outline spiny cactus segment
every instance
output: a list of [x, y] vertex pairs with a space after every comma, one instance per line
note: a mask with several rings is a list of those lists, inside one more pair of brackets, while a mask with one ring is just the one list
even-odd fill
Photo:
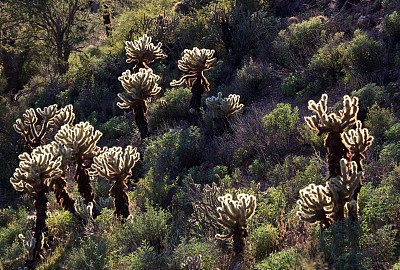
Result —
[[137, 40], [133, 41], [126, 41], [125, 44], [126, 53], [128, 58], [125, 62], [129, 63], [137, 61], [137, 65], [132, 69], [136, 72], [141, 68], [149, 69], [148, 64], [152, 63], [157, 59], [165, 59], [167, 56], [161, 48], [162, 44], [160, 41], [156, 46], [151, 42], [153, 39], [145, 34]]
[[245, 239], [248, 235], [247, 230], [247, 220], [251, 218], [254, 215], [256, 207], [256, 198], [252, 195], [244, 194], [240, 194], [237, 196], [238, 200], [233, 200], [232, 194], [225, 194], [227, 195], [218, 197], [218, 200], [221, 202], [222, 206], [217, 208], [219, 215], [217, 221], [218, 223], [231, 231], [229, 235], [223, 235], [217, 234], [216, 238], [220, 239], [224, 239], [228, 238], [233, 237], [234, 244], [234, 248], [235, 253], [239, 256], [243, 251], [245, 244]]
[[222, 98], [222, 93], [220, 92], [219, 91], [217, 96], [213, 96], [206, 99], [206, 104], [210, 109], [212, 112], [214, 117], [226, 117], [226, 118], [238, 112], [242, 109], [244, 105], [240, 103], [240, 95], [232, 94], [231, 93], [228, 97]]
[[140, 69], [138, 73], [132, 74], [128, 69], [117, 79], [121, 81], [122, 85], [127, 92], [127, 96], [120, 93], [119, 92], [118, 97], [123, 101], [117, 103], [117, 106], [122, 109], [132, 109], [135, 117], [135, 121], [139, 129], [142, 138], [146, 137], [148, 133], [148, 127], [146, 115], [147, 109], [147, 102], [151, 97], [155, 96], [159, 93], [161, 89], [157, 83], [160, 78], [158, 75], [153, 74], [152, 69]]
[[202, 269], [202, 255], [200, 254], [197, 255], [192, 257], [193, 256], [188, 256], [185, 261], [181, 263], [181, 269], [186, 270], [198, 270]]
[[200, 110], [202, 94], [209, 91], [209, 83], [203, 73], [205, 71], [214, 68], [219, 63], [215, 57], [213, 56], [215, 51], [206, 49], [200, 49], [195, 46], [192, 50], [186, 49], [184, 50], [184, 54], [181, 60], [178, 61], [178, 68], [186, 74], [180, 79], [172, 81], [170, 86], [177, 86], [183, 84], [185, 81], [187, 86], [191, 86], [192, 96], [190, 103], [190, 107], [197, 112]]
[[[38, 108], [36, 110], [32, 108], [26, 110], [23, 116], [24, 121], [18, 118], [13, 126], [16, 132], [22, 135], [24, 138], [27, 146], [32, 149], [36, 147], [44, 144], [44, 137], [52, 125], [58, 128], [65, 124], [70, 125], [74, 122], [75, 116], [72, 105], [68, 105], [60, 110], [57, 110], [57, 106], [58, 105], [54, 104], [49, 106], [42, 109]], [[42, 121], [38, 124], [38, 115], [41, 115]]]
[[88, 204], [85, 204], [81, 196], [78, 196], [76, 201], [75, 208], [76, 213], [80, 216], [79, 217], [88, 222], [90, 220], [93, 218], [93, 202], [89, 202]]
[[23, 241], [23, 248], [28, 252], [27, 257], [28, 260], [33, 260], [34, 258], [34, 250], [36, 243], [36, 239], [37, 238], [33, 237], [32, 231], [28, 230], [27, 230], [25, 234], [26, 235], [21, 234], [20, 233], [18, 237]]
[[301, 218], [303, 220], [310, 223], [314, 223], [318, 221], [326, 228], [329, 227], [332, 222], [332, 220], [327, 216], [332, 213], [332, 207], [333, 209], [331, 198], [327, 195], [328, 191], [327, 188], [321, 185], [310, 184], [310, 185], [300, 191], [300, 199], [296, 202], [300, 207], [298, 214]]
[[132, 174], [132, 170], [139, 158], [139, 154], [136, 149], [131, 146], [127, 146], [124, 152], [121, 147], [104, 148], [99, 156], [94, 158], [92, 168], [93, 170], [92, 175], [98, 175], [107, 179], [113, 185], [110, 190], [110, 196], [114, 198], [115, 210], [115, 214], [118, 218], [121, 217], [127, 218], [129, 214], [129, 200], [125, 190], [127, 188], [126, 181]]

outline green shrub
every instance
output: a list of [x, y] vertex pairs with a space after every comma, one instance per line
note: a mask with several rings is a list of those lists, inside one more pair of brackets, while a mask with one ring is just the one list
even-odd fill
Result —
[[326, 30], [326, 26], [323, 20], [319, 17], [314, 17], [300, 23], [291, 25], [285, 30], [281, 30], [274, 42], [274, 45], [277, 51], [278, 58], [281, 63], [287, 67], [293, 70], [300, 66], [305, 66], [311, 57], [321, 46], [325, 44], [328, 39], [328, 35]]
[[398, 143], [388, 143], [384, 145], [380, 153], [380, 158], [382, 161], [393, 162], [400, 162], [400, 142], [396, 142]]
[[265, 179], [267, 174], [268, 168], [270, 165], [269, 163], [265, 163], [257, 159], [253, 161], [253, 162], [248, 168], [249, 173], [255, 177], [258, 181], [261, 181]]
[[167, 89], [163, 97], [151, 105], [148, 112], [148, 120], [149, 128], [154, 130], [163, 126], [171, 125], [178, 122], [188, 120], [189, 104], [191, 96], [191, 92], [189, 88], [178, 87], [180, 88], [171, 88]]
[[71, 213], [67, 211], [59, 210], [55, 210], [49, 214], [46, 220], [46, 224], [48, 228], [49, 235], [53, 237], [55, 239], [65, 239], [67, 238], [76, 231], [77, 221], [74, 215]]
[[150, 171], [150, 167], [154, 169], [154, 175], [163, 177], [168, 172], [170, 172], [172, 177], [185, 168], [189, 168], [193, 166], [198, 165], [201, 160], [200, 145], [200, 131], [198, 127], [192, 126], [188, 128], [171, 130], [168, 132], [155, 138], [151, 138], [146, 141], [147, 146], [144, 153], [144, 162], [146, 171]]
[[279, 103], [273, 111], [263, 117], [263, 122], [266, 133], [276, 133], [284, 137], [288, 137], [293, 131], [296, 125], [299, 120], [298, 107], [292, 108], [291, 104]]
[[396, 120], [395, 116], [390, 108], [382, 108], [375, 104], [368, 110], [367, 117], [365, 121], [365, 126], [374, 137], [374, 143], [382, 145], [385, 131], [391, 128], [391, 126], [395, 124]]
[[276, 247], [278, 243], [279, 233], [278, 229], [269, 224], [263, 224], [251, 233], [252, 248], [254, 256], [258, 261], [262, 260], [272, 252], [273, 252]]
[[167, 258], [161, 254], [159, 254], [155, 251], [154, 247], [150, 246], [147, 241], [143, 241], [141, 245], [137, 249], [136, 251], [123, 259], [127, 267], [126, 269], [138, 270], [147, 269], [157, 269], [161, 270], [164, 269], [168, 269]]
[[99, 129], [103, 134], [104, 139], [108, 141], [113, 141], [117, 139], [131, 134], [135, 132], [139, 132], [135, 129], [137, 129], [135, 122], [131, 120], [127, 120], [124, 116], [115, 116], [111, 118], [106, 122], [99, 127]]
[[303, 270], [304, 269], [301, 265], [301, 261], [299, 253], [299, 251], [294, 248], [290, 248], [292, 249], [285, 250], [269, 255], [269, 257], [262, 262], [256, 266], [256, 269], [263, 270], [285, 270], [289, 269], [298, 270]]
[[72, 249], [72, 250], [68, 257], [66, 258], [65, 265], [68, 269], [105, 269], [107, 262], [107, 247], [105, 242], [96, 242], [92, 238], [86, 239], [80, 241], [79, 245]]
[[393, 40], [398, 41], [400, 40], [400, 15], [398, 11], [394, 11], [394, 12], [390, 14], [385, 16], [382, 20], [382, 26], [384, 30]]
[[303, 76], [304, 74], [300, 72], [295, 72], [297, 73], [290, 73], [283, 81], [281, 85], [281, 88], [284, 94], [288, 96], [294, 96], [299, 92], [305, 88], [307, 84]]
[[287, 202], [284, 191], [281, 187], [269, 187], [258, 199], [256, 211], [254, 219], [255, 219], [261, 223], [269, 223], [277, 226], [279, 221], [285, 212], [286, 206], [287, 206]]
[[358, 115], [360, 119], [365, 119], [367, 113], [369, 108], [373, 106], [376, 103], [380, 103], [388, 98], [389, 98], [389, 93], [386, 93], [384, 87], [380, 86], [377, 86], [375, 83], [371, 83], [366, 85], [360, 89], [352, 92], [351, 95], [359, 98], [359, 110]]
[[187, 257], [193, 257], [197, 255], [202, 255], [202, 269], [206, 270], [210, 270], [215, 269], [217, 262], [220, 257], [222, 253], [215, 241], [205, 242], [199, 239], [193, 238], [187, 241], [184, 237], [178, 246], [174, 250], [171, 256], [179, 270], [180, 264], [186, 261]]
[[365, 260], [364, 255], [361, 251], [356, 250], [358, 251], [351, 250], [351, 251], [345, 253], [336, 260], [333, 265], [335, 270], [365, 270], [369, 269], [364, 261]]

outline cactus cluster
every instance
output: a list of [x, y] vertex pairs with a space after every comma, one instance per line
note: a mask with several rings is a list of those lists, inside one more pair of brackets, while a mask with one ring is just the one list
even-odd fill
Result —
[[185, 261], [180, 264], [182, 270], [198, 270], [202, 269], [202, 255], [200, 254], [197, 255], [192, 257], [193, 256], [188, 256]]
[[93, 206], [94, 208], [93, 202], [89, 202], [88, 204], [85, 204], [81, 196], [78, 196], [76, 202], [75, 206], [75, 210], [79, 217], [84, 220], [88, 222], [93, 218]]
[[242, 109], [244, 105], [240, 103], [240, 95], [232, 94], [231, 94], [227, 97], [223, 98], [221, 91], [220, 93], [219, 91], [217, 96], [213, 96], [206, 99], [206, 104], [209, 108], [213, 114], [213, 118], [223, 117], [227, 118], [234, 114], [238, 112]]
[[209, 83], [204, 75], [204, 71], [206, 71], [216, 67], [219, 62], [217, 60], [214, 56], [214, 50], [202, 49], [195, 47], [191, 50], [187, 49], [184, 50], [184, 54], [181, 60], [178, 61], [178, 68], [186, 74], [178, 80], [171, 81], [171, 86], [177, 86], [182, 84], [186, 81], [186, 85], [191, 87], [192, 97], [190, 103], [190, 108], [196, 112], [200, 111], [202, 94], [209, 91]]
[[217, 197], [220, 202], [221, 202], [222, 206], [217, 208], [218, 215], [217, 222], [224, 227], [230, 230], [230, 234], [224, 235], [217, 234], [216, 238], [220, 239], [224, 239], [228, 238], [233, 237], [234, 245], [233, 249], [237, 255], [240, 255], [243, 251], [245, 244], [244, 239], [248, 236], [247, 227], [247, 220], [251, 218], [254, 215], [256, 207], [256, 199], [253, 195], [243, 194], [238, 194], [237, 201], [233, 199], [232, 195], [228, 193], [224, 196]]
[[28, 252], [27, 257], [28, 260], [33, 260], [34, 256], [34, 249], [36, 245], [36, 239], [37, 238], [33, 237], [32, 231], [28, 230], [27, 230], [25, 234], [26, 235], [20, 234], [18, 236], [23, 242], [23, 248]]
[[[68, 105], [58, 111], [56, 103], [42, 109], [38, 108], [36, 110], [32, 108], [26, 110], [23, 116], [24, 121], [18, 118], [13, 126], [15, 131], [23, 136], [26, 144], [28, 148], [32, 149], [39, 146], [44, 144], [44, 137], [51, 127], [54, 126], [58, 128], [65, 124], [72, 125], [75, 118], [72, 105]], [[38, 115], [42, 118], [41, 122], [39, 123]]]
[[125, 44], [126, 54], [128, 58], [126, 61], [128, 63], [137, 62], [136, 66], [132, 69], [136, 72], [141, 68], [149, 69], [148, 64], [152, 63], [157, 59], [165, 59], [167, 56], [161, 48], [162, 44], [160, 41], [156, 46], [151, 41], [153, 39], [145, 34], [137, 40], [133, 41], [126, 41]]
[[125, 191], [127, 188], [126, 182], [128, 177], [132, 176], [132, 170], [139, 158], [139, 154], [136, 149], [130, 146], [127, 146], [124, 152], [121, 147], [103, 148], [101, 154], [94, 158], [92, 167], [93, 171], [92, 174], [103, 177], [113, 184], [110, 190], [110, 196], [114, 198], [115, 214], [118, 218], [121, 217], [127, 218], [129, 214], [129, 202], [128, 197]]

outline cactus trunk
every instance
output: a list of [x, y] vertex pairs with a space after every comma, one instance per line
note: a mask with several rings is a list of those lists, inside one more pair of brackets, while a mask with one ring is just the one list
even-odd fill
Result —
[[326, 138], [325, 141], [325, 146], [328, 152], [328, 161], [329, 175], [329, 179], [333, 178], [337, 176], [341, 176], [340, 159], [344, 158], [349, 161], [350, 159], [350, 153], [349, 149], [345, 146], [342, 140], [341, 133], [342, 132], [330, 132]]
[[191, 89], [192, 95], [190, 102], [190, 108], [193, 108], [195, 111], [195, 113], [198, 113], [200, 110], [202, 98], [202, 94], [204, 93], [205, 89], [203, 83], [202, 85], [202, 80], [201, 76], [197, 76], [195, 80]]
[[146, 138], [148, 135], [148, 125], [146, 116], [147, 108], [146, 101], [142, 100], [135, 100], [135, 104], [133, 107], [133, 111], [135, 118], [136, 126], [137, 124], [142, 139]]
[[233, 249], [235, 253], [236, 257], [236, 261], [238, 262], [242, 261], [243, 257], [243, 253], [245, 246], [245, 239], [247, 236], [247, 230], [241, 227], [237, 227], [233, 233], [233, 238], [232, 236], [233, 242]]
[[[356, 162], [358, 171], [363, 171], [363, 167], [362, 162], [364, 159], [365, 158], [363, 154], [361, 153], [355, 153], [353, 157], [352, 156], [352, 161], [354, 161]], [[361, 177], [360, 180], [360, 181], [357, 187], [354, 191], [352, 198], [353, 199], [358, 202], [358, 195], [363, 185], [362, 183], [362, 179], [365, 177]]]
[[75, 213], [75, 209], [74, 206], [75, 202], [69, 195], [65, 189], [67, 184], [64, 178], [65, 177], [60, 177], [60, 178], [56, 180], [53, 187], [54, 189], [54, 193], [56, 197], [56, 199], [60, 206], [62, 207], [73, 214]]
[[79, 192], [82, 196], [84, 200], [84, 203], [87, 204], [90, 202], [94, 202], [94, 194], [92, 190], [92, 188], [90, 184], [90, 177], [88, 173], [89, 168], [84, 165], [82, 161], [78, 161], [77, 166], [76, 172], [74, 177], [74, 181], [78, 184], [78, 190]]
[[114, 198], [114, 203], [115, 209], [114, 213], [118, 219], [122, 217], [126, 219], [129, 215], [129, 200], [127, 195], [124, 190], [126, 186], [123, 182], [119, 181], [117, 181], [110, 190], [110, 196]]

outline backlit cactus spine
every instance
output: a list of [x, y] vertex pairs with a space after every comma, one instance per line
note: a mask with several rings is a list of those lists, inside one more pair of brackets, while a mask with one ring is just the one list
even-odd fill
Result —
[[197, 114], [200, 110], [201, 104], [202, 94], [209, 91], [209, 83], [205, 76], [204, 77], [204, 72], [213, 68], [218, 65], [217, 59], [213, 56], [215, 51], [206, 49], [200, 49], [195, 46], [192, 50], [186, 49], [184, 50], [184, 54], [181, 60], [178, 61], [178, 68], [186, 74], [177, 81], [175, 80], [171, 82], [171, 86], [177, 86], [183, 84], [185, 81], [187, 86], [191, 87], [192, 97], [190, 101], [190, 108], [194, 110]]
[[213, 120], [214, 130], [219, 134], [224, 133], [222, 132], [229, 129], [229, 123], [228, 119], [234, 114], [238, 112], [242, 109], [244, 105], [240, 103], [240, 95], [230, 94], [228, 97], [222, 98], [222, 94], [220, 91], [217, 96], [213, 96], [206, 99], [206, 104], [211, 111], [213, 115]]
[[217, 234], [216, 238], [222, 239], [233, 238], [233, 249], [237, 256], [240, 258], [243, 252], [245, 245], [245, 239], [248, 235], [247, 228], [247, 220], [251, 218], [254, 215], [256, 207], [256, 198], [252, 195], [244, 194], [240, 194], [237, 196], [238, 200], [233, 200], [232, 194], [225, 194], [227, 195], [218, 197], [218, 200], [221, 202], [222, 206], [217, 208], [219, 216], [218, 217], [217, 222], [224, 227], [230, 229], [230, 234], [224, 235]]
[[94, 195], [90, 183], [90, 179], [88, 171], [93, 161], [94, 156], [98, 155], [100, 148], [96, 145], [102, 134], [100, 131], [96, 130], [87, 122], [80, 122], [74, 126], [64, 125], [60, 129], [55, 136], [56, 141], [64, 145], [64, 147], [71, 149], [71, 162], [76, 165], [76, 170], [74, 180], [78, 185], [78, 191], [82, 196], [85, 203], [94, 202]]
[[158, 75], [153, 74], [152, 69], [140, 69], [138, 73], [133, 74], [128, 70], [122, 73], [122, 75], [118, 79], [127, 93], [124, 95], [119, 92], [118, 97], [123, 101], [117, 103], [117, 106], [122, 109], [132, 109], [135, 117], [135, 121], [139, 129], [142, 138], [147, 137], [148, 133], [148, 125], [146, 116], [147, 108], [147, 101], [158, 94], [161, 90], [157, 83], [160, 78]]
[[47, 203], [48, 201], [46, 195], [52, 185], [54, 180], [58, 178], [62, 175], [62, 170], [60, 169], [62, 162], [62, 158], [55, 156], [48, 145], [37, 147], [31, 154], [25, 153], [19, 155], [20, 162], [13, 175], [9, 180], [17, 191], [24, 191], [34, 199], [34, 205], [36, 212], [36, 219], [34, 232], [35, 246], [33, 250], [33, 257], [27, 260], [27, 266], [32, 265], [34, 260], [38, 255], [42, 247], [42, 233], [46, 231], [46, 221]]
[[148, 65], [153, 62], [157, 59], [165, 59], [167, 56], [161, 48], [162, 44], [160, 41], [156, 46], [150, 41], [153, 39], [145, 34], [137, 40], [133, 41], [126, 41], [125, 44], [126, 53], [128, 57], [126, 63], [137, 62], [133, 69], [133, 73], [139, 72], [140, 68], [150, 69]]
[[137, 149], [130, 146], [127, 146], [124, 152], [121, 147], [104, 148], [99, 156], [95, 157], [92, 167], [93, 171], [93, 175], [98, 175], [107, 179], [112, 184], [113, 184], [110, 190], [110, 196], [114, 198], [115, 214], [118, 218], [122, 217], [126, 219], [129, 215], [129, 200], [125, 191], [127, 188], [127, 180], [132, 174], [132, 170], [139, 158], [139, 153], [135, 150]]

